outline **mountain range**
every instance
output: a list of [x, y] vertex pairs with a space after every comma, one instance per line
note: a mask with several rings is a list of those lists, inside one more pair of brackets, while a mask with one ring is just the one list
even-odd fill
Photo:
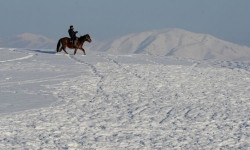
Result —
[[114, 54], [138, 54], [142, 53], [144, 54], [159, 55], [179, 57], [186, 58], [202, 60], [207, 59], [232, 60], [239, 59], [243, 59], [250, 58], [250, 47], [242, 46], [222, 40], [207, 34], [201, 34], [195, 33], [180, 29], [166, 29], [164, 30], [156, 30], [138, 33], [135, 33], [120, 37], [99, 47], [97, 47], [99, 51], [102, 51]]
[[15, 48], [29, 48], [44, 49], [48, 49], [55, 48], [56, 46], [56, 41], [47, 37], [43, 36], [44, 35], [40, 35], [29, 33], [22, 33], [24, 34], [16, 35], [11, 37], [3, 38], [0, 39], [0, 47]]
[[[144, 54], [165, 56], [169, 56], [185, 58], [200, 60], [212, 59], [225, 60], [244, 60], [250, 58], [250, 48], [245, 46], [238, 45], [227, 41], [222, 40], [213, 36], [206, 34], [202, 34], [190, 32], [182, 29], [178, 29], [174, 28], [174, 29], [155, 30], [138, 33], [134, 33], [123, 36], [107, 42], [107, 41], [102, 42], [94, 41], [93, 43], [85, 45], [86, 50], [100, 51], [109, 53], [114, 54]], [[25, 48], [48, 49], [55, 49], [56, 44], [56, 40], [51, 39], [41, 35], [37, 35], [29, 33], [26, 33], [12, 37], [4, 39], [0, 39], [0, 47], [12, 47]]]

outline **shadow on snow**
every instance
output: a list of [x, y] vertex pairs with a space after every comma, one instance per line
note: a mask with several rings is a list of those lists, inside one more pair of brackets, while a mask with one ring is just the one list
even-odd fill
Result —
[[29, 51], [37, 52], [38, 53], [51, 54], [56, 54], [57, 52], [56, 51], [44, 50], [35, 50], [29, 49]]

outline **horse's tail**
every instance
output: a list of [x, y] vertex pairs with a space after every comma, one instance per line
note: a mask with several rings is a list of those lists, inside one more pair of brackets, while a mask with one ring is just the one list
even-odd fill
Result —
[[61, 39], [60, 39], [57, 44], [57, 52], [59, 52], [59, 48], [61, 43]]

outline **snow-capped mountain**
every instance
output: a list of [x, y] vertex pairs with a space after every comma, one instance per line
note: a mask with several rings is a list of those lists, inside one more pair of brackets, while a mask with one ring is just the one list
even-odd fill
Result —
[[46, 49], [55, 48], [56, 44], [56, 40], [55, 42], [54, 40], [49, 38], [42, 35], [38, 35], [30, 33], [25, 33], [11, 37], [5, 38], [1, 38], [0, 43], [1, 47], [10, 47], [27, 48], [41, 48]]
[[208, 59], [231, 60], [246, 58], [250, 57], [250, 48], [231, 43], [206, 34], [200, 34], [194, 33], [180, 29], [166, 29], [164, 30], [156, 30], [139, 33], [135, 33], [120, 37], [106, 44], [99, 49], [99, 51], [105, 51], [114, 54], [123, 54], [142, 53], [146, 54], [171, 56], [178, 57], [196, 59], [201, 60]]
[[[164, 29], [162, 30], [155, 30], [138, 33], [134, 33], [117, 38], [111, 41], [102, 41], [102, 42], [95, 40], [90, 44], [83, 45], [85, 48], [94, 51], [98, 51], [107, 52], [113, 54], [140, 54], [138, 53], [146, 54], [164, 56], [170, 56], [184, 58], [188, 58], [198, 60], [214, 59], [221, 60], [250, 60], [250, 48], [245, 46], [241, 46], [227, 41], [222, 40], [207, 34], [200, 34], [191, 32], [181, 29]], [[55, 49], [57, 41], [49, 38], [42, 35], [38, 35], [29, 33], [26, 33], [19, 35], [8, 38], [0, 38], [0, 47], [12, 47], [25, 48], [48, 49]], [[93, 36], [92, 39], [96, 39]]]

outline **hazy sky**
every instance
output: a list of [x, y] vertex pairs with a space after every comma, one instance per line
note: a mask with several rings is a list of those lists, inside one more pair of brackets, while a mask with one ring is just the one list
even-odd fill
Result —
[[207, 33], [228, 41], [250, 46], [250, 0], [0, 0], [0, 37], [10, 36], [27, 32], [37, 34], [41, 34], [56, 40], [64, 36], [68, 36], [67, 32], [69, 25], [73, 25], [81, 34], [89, 33], [93, 39], [101, 40], [105, 39], [109, 39], [135, 32], [147, 31], [147, 30], [171, 28], [180, 28], [199, 33]]

